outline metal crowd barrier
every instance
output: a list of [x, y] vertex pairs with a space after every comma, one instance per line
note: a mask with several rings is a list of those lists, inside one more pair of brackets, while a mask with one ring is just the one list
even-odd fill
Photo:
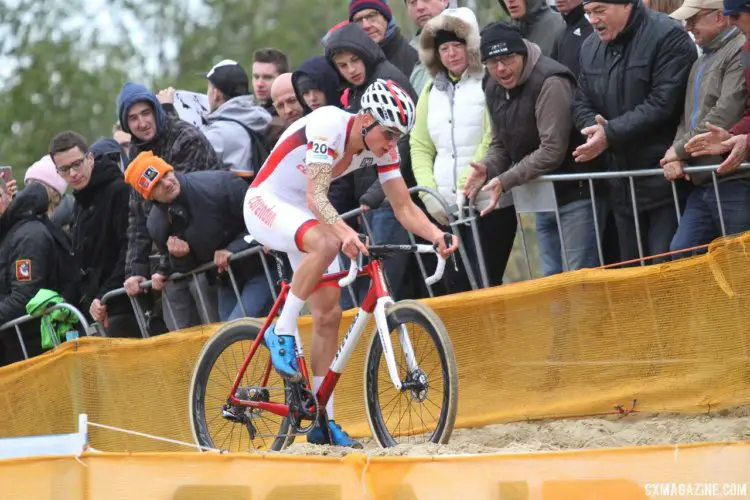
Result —
[[[470, 264], [470, 260], [462, 241], [457, 226], [463, 223], [476, 225], [475, 218], [471, 217], [459, 221], [450, 215], [451, 209], [434, 190], [422, 187], [415, 187], [410, 190], [411, 193], [422, 192], [435, 197], [444, 207], [451, 221], [451, 230], [459, 240], [459, 253], [472, 289], [477, 289], [478, 285]], [[203, 289], [197, 281], [199, 275], [217, 268], [213, 262], [209, 262], [186, 273], [175, 273], [170, 275], [166, 281], [173, 282], [188, 279], [193, 279], [198, 297], [198, 304], [204, 314], [204, 318], [209, 316]], [[258, 254], [261, 260], [269, 287], [274, 300], [277, 296], [275, 282], [266, 256], [261, 246], [234, 253], [230, 258], [230, 263]], [[136, 318], [142, 337], [150, 337], [148, 330], [148, 317], [137, 297], [128, 297]], [[227, 271], [231, 282], [234, 293], [238, 300], [242, 314], [246, 315], [239, 288], [236, 278], [230, 266]], [[101, 302], [105, 305], [115, 297], [127, 295], [124, 287], [109, 292], [102, 297]], [[174, 317], [167, 293], [162, 293], [163, 310]], [[362, 210], [358, 208], [342, 215], [343, 219], [348, 220], [363, 215]], [[419, 267], [423, 278], [429, 276], [421, 255], [416, 254]], [[374, 241], [373, 233], [366, 217], [362, 217], [362, 225], [370, 239]], [[152, 280], [145, 280], [140, 283], [140, 288], [145, 291], [151, 290]], [[356, 294], [350, 284], [348, 291], [353, 302], [358, 303]], [[434, 294], [432, 287], [428, 286], [428, 293], [432, 298]], [[415, 235], [408, 233], [412, 243], [416, 242]], [[343, 255], [339, 255], [340, 263], [344, 264]], [[98, 324], [99, 331], [104, 335], [104, 329]], [[488, 282], [484, 276], [484, 283]]]
[[[638, 215], [638, 204], [634, 189], [635, 177], [663, 176], [663, 169], [655, 169], [614, 172], [600, 172], [576, 174], [555, 174], [545, 175], [512, 190], [521, 245], [527, 263], [529, 278], [533, 278], [530, 256], [521, 215], [528, 213], [554, 213], [557, 223], [564, 272], [569, 270], [568, 257], [557, 199], [554, 188], [554, 182], [587, 181], [593, 213], [593, 219], [599, 262], [604, 265], [601, 223], [597, 207], [597, 201], [601, 202], [602, 196], [597, 197], [594, 181], [610, 179], [628, 179], [633, 213]], [[430, 188], [418, 186], [410, 189], [410, 194], [419, 193], [434, 197], [443, 207], [448, 217], [450, 230], [459, 240], [459, 256], [472, 290], [489, 287], [486, 259], [493, 257], [483, 255], [478, 222], [479, 214], [472, 202], [468, 203], [459, 214], [457, 205], [448, 205], [436, 191]], [[203, 288], [197, 282], [198, 276], [215, 268], [214, 262], [209, 262], [186, 273], [174, 273], [167, 278], [171, 282], [188, 279], [195, 281], [199, 307], [207, 318], [208, 314]], [[230, 263], [258, 254], [261, 260], [272, 297], [276, 299], [276, 286], [263, 247], [259, 246], [231, 255]], [[718, 205], [722, 235], [726, 237], [726, 228], [722, 214], [720, 194], [715, 170], [717, 166], [685, 167], [685, 173], [710, 172]], [[459, 230], [462, 225], [467, 227], [473, 239], [479, 273], [477, 277]], [[129, 297], [143, 337], [149, 337], [147, 316], [136, 297]], [[371, 241], [375, 241], [372, 228], [360, 208], [342, 214], [343, 219], [348, 220], [361, 216], [361, 224]], [[635, 230], [641, 265], [645, 265], [642, 236], [638, 217], [634, 216]], [[232, 287], [243, 315], [246, 315], [237, 281], [230, 265], [228, 272]], [[678, 223], [681, 217], [680, 202], [674, 182], [671, 182], [672, 194]], [[103, 305], [114, 297], [126, 294], [123, 287], [106, 294], [102, 299]], [[162, 293], [163, 308], [174, 317], [167, 293]], [[417, 255], [417, 262], [423, 278], [429, 275], [422, 257]], [[353, 303], [359, 303], [354, 289], [350, 285], [348, 291]], [[145, 280], [140, 285], [143, 290], [151, 290], [151, 280]], [[428, 292], [431, 298], [435, 295], [432, 287], [428, 285]], [[410, 242], [416, 243], [416, 237], [409, 232]], [[344, 267], [343, 255], [339, 255], [340, 261]], [[744, 169], [750, 166], [746, 164], [739, 167]]]
[[[25, 315], [0, 325], [0, 332], [14, 328], [25, 359], [29, 359], [28, 352], [21, 331], [21, 325], [30, 321], [40, 319], [40, 316], [33, 316]], [[92, 327], [88, 322], [85, 317], [77, 308], [70, 304], [66, 303], [59, 303], [45, 310], [45, 314], [58, 310], [67, 310], [75, 315], [83, 327], [86, 336], [92, 336]], [[53, 334], [52, 339], [55, 348], [60, 344]], [[42, 335], [41, 331], [36, 334]]]
[[[648, 256], [644, 253], [641, 229], [638, 215], [638, 204], [635, 192], [634, 178], [638, 177], [665, 176], [662, 168], [614, 172], [601, 172], [574, 174], [551, 174], [542, 176], [525, 185], [514, 188], [512, 191], [517, 214], [553, 212], [556, 217], [561, 246], [562, 259], [564, 270], [568, 270], [567, 250], [565, 248], [559, 209], [554, 188], [554, 182], [579, 181], [587, 181], [592, 206], [598, 256], [601, 265], [604, 265], [600, 227], [602, 223], [598, 220], [597, 199], [595, 192], [594, 180], [627, 179], [629, 184], [631, 206], [634, 214], [634, 222], [640, 265], [645, 267]], [[712, 176], [712, 183], [717, 202], [720, 226], [722, 236], [727, 236], [716, 172], [718, 165], [684, 167], [685, 174], [710, 172]], [[674, 207], [678, 224], [681, 220], [680, 202], [674, 181], [670, 182]], [[531, 261], [524, 243], [524, 251], [527, 261]], [[743, 170], [747, 169], [750, 165], [746, 163], [738, 168]], [[519, 216], [519, 228], [522, 223]]]

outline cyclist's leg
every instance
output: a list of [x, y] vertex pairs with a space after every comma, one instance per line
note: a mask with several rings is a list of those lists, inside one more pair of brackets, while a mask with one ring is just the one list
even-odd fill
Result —
[[[314, 291], [308, 299], [308, 304], [313, 320], [313, 333], [311, 349], [311, 362], [313, 377], [313, 392], [317, 392], [332, 362], [338, 348], [338, 331], [341, 320], [341, 311], [339, 300], [341, 289], [337, 286], [323, 286]], [[333, 418], [333, 397], [332, 394], [326, 406], [329, 418]]]
[[337, 237], [326, 227], [319, 224], [312, 213], [304, 205], [304, 199], [289, 201], [275, 194], [251, 187], [245, 197], [244, 215], [248, 232], [265, 245], [275, 250], [286, 252], [294, 270], [291, 290], [287, 297], [279, 318], [275, 325], [265, 333], [265, 341], [271, 352], [274, 366], [282, 375], [294, 378], [299, 376], [294, 355], [294, 344], [297, 333], [297, 319], [306, 299], [317, 285], [321, 277], [336, 256], [340, 244]]

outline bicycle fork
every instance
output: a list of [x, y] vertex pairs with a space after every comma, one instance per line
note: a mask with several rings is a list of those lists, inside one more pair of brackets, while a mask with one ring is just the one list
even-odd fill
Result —
[[[393, 347], [390, 336], [390, 330], [388, 326], [386, 311], [387, 307], [395, 303], [391, 297], [388, 296], [377, 299], [376, 305], [374, 311], [375, 320], [390, 378], [396, 389], [400, 391], [404, 389], [403, 384], [399, 375]], [[404, 325], [399, 325], [399, 340], [401, 344], [409, 373], [415, 372], [418, 368], [410, 338]]]

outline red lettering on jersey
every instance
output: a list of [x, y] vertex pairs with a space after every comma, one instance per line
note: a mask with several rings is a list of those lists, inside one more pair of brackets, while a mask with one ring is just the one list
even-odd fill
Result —
[[260, 196], [254, 196], [248, 202], [248, 209], [262, 222], [269, 227], [271, 227], [276, 217], [275, 210], [267, 205]]

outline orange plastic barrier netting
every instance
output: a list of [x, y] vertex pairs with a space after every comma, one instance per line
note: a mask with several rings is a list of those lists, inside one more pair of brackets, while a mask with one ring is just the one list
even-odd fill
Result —
[[134, 455], [85, 453], [80, 457], [56, 457], [0, 461], [0, 475], [3, 479], [3, 500], [88, 499], [128, 500], [133, 499], [166, 500], [274, 500], [303, 499], [307, 500], [424, 499], [478, 500], [583, 499], [633, 500], [672, 496], [695, 498], [750, 498], [750, 442], [729, 444], [712, 444], [675, 447], [650, 447], [580, 452], [423, 458], [368, 458], [362, 455], [352, 455], [342, 458], [175, 453]]
[[[659, 266], [614, 270], [588, 270], [428, 301], [445, 323], [454, 343], [460, 375], [458, 426], [476, 426], [513, 420], [611, 413], [614, 405], [628, 406], [636, 398], [641, 411], [698, 412], [750, 403], [750, 335], [747, 328], [750, 311], [750, 234], [713, 245], [708, 255]], [[65, 345], [41, 357], [0, 369], [0, 437], [73, 432], [78, 413], [88, 413], [90, 421], [185, 441], [193, 441], [188, 418], [188, 388], [197, 354], [216, 326], [209, 326], [143, 340], [89, 338]], [[336, 419], [354, 436], [370, 435], [363, 408], [362, 368], [366, 342], [363, 338], [336, 390]], [[102, 451], [187, 451], [184, 447], [92, 428], [91, 445]], [[303, 337], [309, 339], [310, 321], [302, 320]]]

